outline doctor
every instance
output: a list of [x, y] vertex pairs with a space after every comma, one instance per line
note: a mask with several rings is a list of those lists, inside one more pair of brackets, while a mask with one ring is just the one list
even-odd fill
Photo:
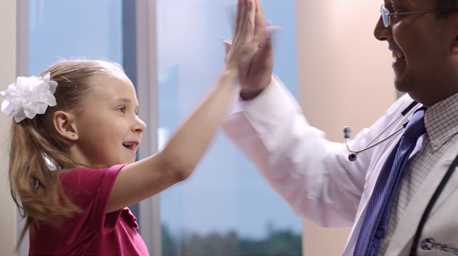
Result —
[[[256, 28], [253, 41], [246, 44], [258, 44], [251, 65], [240, 74], [241, 88], [240, 98], [233, 111], [223, 120], [223, 128], [229, 136], [256, 165], [272, 186], [285, 198], [300, 217], [307, 218], [324, 227], [353, 227], [342, 255], [458, 255], [458, 175], [451, 165], [458, 153], [458, 0], [385, 0], [381, 10], [381, 16], [373, 31], [376, 39], [387, 43], [393, 54], [393, 66], [396, 90], [408, 93], [392, 105], [385, 114], [368, 129], [364, 129], [349, 144], [351, 149], [362, 149], [388, 138], [376, 146], [358, 154], [354, 163], [348, 159], [350, 152], [344, 144], [327, 141], [322, 132], [310, 126], [301, 112], [299, 105], [278, 79], [272, 78], [273, 54], [270, 39], [266, 32], [260, 1], [255, 0], [258, 11], [256, 15]], [[393, 196], [388, 199], [387, 209], [374, 213], [373, 206], [380, 189], [384, 190], [393, 172], [383, 175], [384, 165], [394, 165], [386, 159], [394, 151], [404, 132], [403, 126], [422, 108], [427, 106], [423, 121], [426, 131], [416, 142], [413, 150], [406, 158], [407, 163], [399, 172], [399, 182], [391, 187]], [[377, 216], [382, 220], [371, 225], [371, 216]], [[243, 13], [238, 13], [236, 24], [243, 22]], [[370, 234], [369, 240], [365, 234]]]

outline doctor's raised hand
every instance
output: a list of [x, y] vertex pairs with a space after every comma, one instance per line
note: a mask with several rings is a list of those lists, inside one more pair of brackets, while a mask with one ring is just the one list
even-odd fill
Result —
[[[240, 97], [245, 100], [251, 100], [261, 93], [270, 83], [273, 68], [274, 58], [271, 39], [270, 35], [266, 29], [266, 24], [260, 0], [238, 0], [237, 5], [237, 13], [235, 29], [232, 45], [228, 42], [225, 42], [226, 46], [226, 52], [229, 54], [226, 59], [231, 55], [233, 50], [237, 49], [237, 52], [241, 54], [240, 58], [237, 62], [239, 73], [239, 80], [241, 87]], [[251, 8], [255, 8], [255, 12], [248, 16], [246, 10]], [[247, 29], [252, 32], [248, 33]]]

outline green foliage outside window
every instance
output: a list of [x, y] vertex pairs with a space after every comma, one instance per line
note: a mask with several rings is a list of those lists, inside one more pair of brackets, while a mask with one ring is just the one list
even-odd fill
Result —
[[195, 233], [187, 234], [180, 238], [174, 237], [165, 225], [162, 224], [163, 256], [302, 256], [301, 238], [301, 234], [295, 234], [291, 229], [281, 230], [275, 229], [271, 226], [268, 227], [269, 232], [266, 238], [262, 239], [251, 239], [239, 237], [236, 232], [231, 231], [224, 234], [214, 233], [203, 236]]

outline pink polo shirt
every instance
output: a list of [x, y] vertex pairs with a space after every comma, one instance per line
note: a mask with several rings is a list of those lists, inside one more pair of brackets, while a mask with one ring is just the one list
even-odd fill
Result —
[[126, 165], [117, 165], [107, 169], [95, 169], [81, 168], [61, 173], [60, 176], [62, 185], [69, 198], [84, 212], [64, 221], [60, 227], [56, 228], [48, 224], [40, 223], [39, 227], [35, 226], [35, 234], [30, 236], [30, 255], [148, 255], [148, 251], [144, 242], [137, 231], [138, 227], [135, 217], [127, 207], [121, 210], [107, 214], [106, 211], [109, 197], [113, 185], [118, 173]]

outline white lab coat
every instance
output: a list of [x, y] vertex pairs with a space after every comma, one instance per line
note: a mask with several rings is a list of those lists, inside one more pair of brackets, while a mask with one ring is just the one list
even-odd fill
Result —
[[[297, 215], [311, 220], [323, 227], [353, 227], [342, 255], [353, 255], [355, 245], [368, 203], [380, 171], [386, 158], [400, 138], [401, 131], [386, 142], [358, 155], [356, 162], [350, 162], [347, 157], [349, 153], [344, 144], [327, 141], [324, 137], [324, 133], [310, 126], [301, 112], [300, 107], [288, 90], [277, 80], [273, 79], [269, 87], [255, 99], [247, 102], [239, 101], [235, 104], [231, 113], [224, 118], [222, 126], [227, 134], [249, 159], [254, 162], [273, 188], [287, 200]], [[455, 172], [434, 207], [424, 228], [419, 247], [417, 251], [419, 255], [458, 255], [458, 176]], [[458, 144], [444, 155], [426, 178], [418, 192], [412, 199], [398, 225], [385, 255], [405, 255], [409, 253], [413, 237], [426, 205], [458, 152]], [[406, 94], [393, 104], [386, 113], [369, 128], [360, 131], [351, 143], [352, 149], [362, 149], [393, 122], [395, 122], [382, 134], [381, 139], [391, 134], [408, 121], [415, 110], [396, 121], [400, 114], [413, 100]], [[421, 143], [418, 143], [415, 153], [421, 148]]]

